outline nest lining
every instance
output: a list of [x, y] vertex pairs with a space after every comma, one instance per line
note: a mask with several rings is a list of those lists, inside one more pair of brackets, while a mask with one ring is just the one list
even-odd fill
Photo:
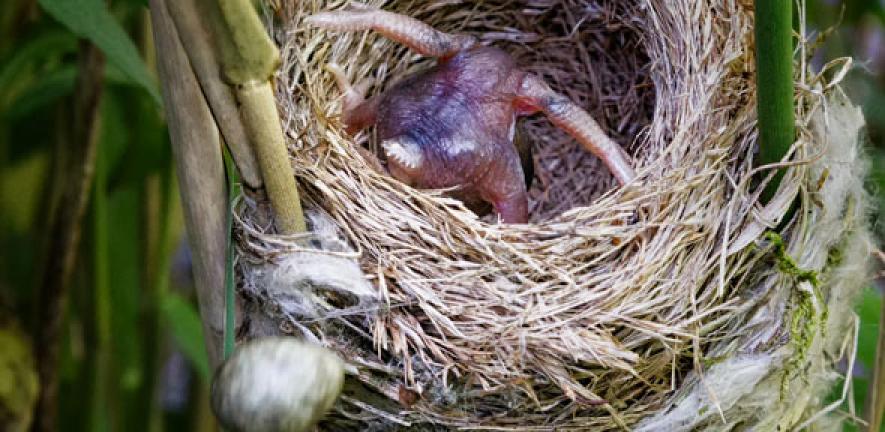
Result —
[[[444, 31], [472, 33], [514, 55], [523, 66], [545, 77], [559, 90], [586, 107], [614, 139], [632, 151], [640, 179], [620, 190], [600, 163], [541, 118], [529, 119], [520, 126], [534, 145], [536, 177], [531, 193], [532, 224], [507, 226], [483, 220], [439, 192], [415, 190], [370, 170], [354, 146], [374, 143], [370, 133], [351, 139], [341, 128], [337, 88], [323, 66], [331, 61], [344, 66], [352, 82], [374, 76], [377, 90], [428, 64], [402, 47], [373, 34], [341, 34], [307, 29], [299, 23], [308, 14], [343, 7], [341, 1], [283, 2], [276, 7], [283, 24], [275, 30], [283, 55], [283, 68], [277, 78], [279, 102], [298, 179], [324, 227], [334, 225], [339, 234], [317, 234], [321, 250], [331, 236], [341, 235], [354, 251], [337, 248], [330, 253], [355, 258], [374, 286], [374, 298], [343, 295], [347, 284], [311, 276], [314, 283], [334, 285], [322, 308], [292, 309], [286, 299], [269, 294], [259, 269], [285, 262], [287, 254], [312, 253], [295, 240], [270, 235], [259, 208], [247, 199], [239, 217], [241, 285], [246, 296], [266, 303], [289, 324], [288, 330], [337, 350], [354, 367], [350, 389], [326, 427], [333, 429], [356, 423], [391, 426], [424, 423], [464, 427], [621, 429], [674, 402], [672, 391], [693, 380], [692, 372], [713, 357], [730, 355], [744, 344], [745, 329], [773, 296], [787, 313], [790, 285], [774, 276], [771, 248], [746, 248], [762, 234], [750, 179], [754, 132], [750, 12], [746, 3], [723, 0], [621, 1], [530, 0], [520, 2], [496, 1], [368, 2], [378, 7], [416, 17]], [[823, 146], [808, 126], [824, 104], [823, 91], [800, 93], [801, 138], [791, 152], [794, 161], [809, 161]], [[805, 199], [796, 219], [786, 230], [792, 253], [814, 243], [814, 234], [798, 231], [821, 211]], [[781, 316], [766, 316], [769, 329], [752, 345], [762, 353], [789, 345], [791, 335]], [[811, 185], [807, 168], [800, 164], [788, 176], [787, 185]], [[823, 86], [820, 76], [809, 76], [804, 84], [813, 89]], [[836, 226], [829, 233], [840, 238], [845, 226]]]

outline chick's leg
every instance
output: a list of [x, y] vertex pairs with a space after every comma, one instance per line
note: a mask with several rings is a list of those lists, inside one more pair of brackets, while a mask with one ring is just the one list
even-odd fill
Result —
[[488, 166], [487, 172], [478, 185], [478, 190], [482, 198], [493, 205], [503, 223], [528, 223], [528, 201], [523, 171], [514, 147], [510, 146], [509, 148], [504, 148], [498, 158]]
[[476, 44], [476, 38], [465, 35], [455, 35], [441, 32], [418, 20], [407, 16], [369, 7], [364, 5], [356, 6], [352, 5], [352, 9], [329, 12], [322, 12], [306, 17], [305, 22], [309, 25], [330, 30], [349, 31], [374, 30], [390, 39], [403, 44], [420, 54], [446, 59], [459, 52]]
[[527, 74], [523, 80], [517, 95], [517, 106], [526, 114], [538, 111], [542, 111], [552, 123], [573, 137], [586, 149], [601, 159], [622, 185], [631, 181], [635, 176], [630, 158], [618, 144], [608, 137], [592, 117], [586, 111], [566, 97], [555, 92], [540, 78], [534, 75]]
[[[342, 120], [348, 133], [353, 134], [375, 123], [379, 98], [377, 96], [366, 100], [365, 95], [371, 84], [371, 80], [367, 78], [355, 86], [351, 85], [342, 69], [337, 64], [331, 63], [325, 67], [335, 78], [337, 85], [342, 93]], [[364, 159], [371, 169], [380, 174], [387, 174], [386, 170], [376, 155], [364, 147], [357, 145], [356, 149]]]
[[380, 99], [377, 95], [369, 99], [365, 99], [365, 95], [372, 82], [370, 78], [365, 79], [355, 86], [351, 85], [342, 69], [334, 63], [326, 64], [326, 68], [334, 77], [338, 87], [342, 94], [342, 119], [348, 133], [353, 134], [375, 123], [377, 114], [378, 104]]
[[498, 201], [493, 204], [503, 223], [518, 224], [523, 224], [528, 222], [528, 206], [526, 193], [522, 192], [505, 198]]

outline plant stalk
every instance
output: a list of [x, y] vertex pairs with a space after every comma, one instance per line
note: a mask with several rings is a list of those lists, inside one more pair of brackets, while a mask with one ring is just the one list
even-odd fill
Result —
[[177, 0], [167, 4], [191, 64], [196, 74], [222, 135], [244, 183], [254, 189], [262, 187], [261, 173], [241, 118], [235, 97], [230, 87], [222, 79], [220, 65], [209, 33], [205, 28], [199, 17], [201, 13], [197, 7], [196, 0]]
[[881, 308], [878, 335], [878, 340], [873, 371], [873, 377], [870, 383], [866, 400], [866, 406], [867, 418], [869, 423], [868, 430], [871, 432], [878, 432], [880, 430], [885, 412], [885, 299], [883, 299]]
[[213, 118], [184, 50], [164, 0], [150, 0], [151, 21], [156, 44], [158, 66], [179, 186], [187, 233], [193, 256], [195, 282], [210, 366], [214, 369], [221, 362], [224, 304], [224, 272], [226, 236], [225, 232], [227, 207], [220, 137]]
[[109, 201], [107, 189], [109, 165], [107, 155], [98, 144], [95, 165], [94, 190], [92, 199], [93, 239], [93, 253], [92, 304], [91, 329], [94, 333], [94, 355], [91, 365], [94, 369], [94, 381], [92, 389], [88, 426], [92, 430], [98, 430], [113, 423], [108, 421], [117, 414], [114, 409], [109, 409], [108, 403], [113, 400], [111, 389], [113, 384], [111, 367], [113, 351], [112, 344], [112, 314], [110, 284], [111, 267], [110, 250], [111, 235]]
[[62, 174], [64, 181], [57, 183], [61, 190], [59, 202], [55, 207], [49, 232], [47, 260], [40, 289], [40, 302], [35, 329], [35, 353], [40, 381], [40, 393], [36, 407], [32, 430], [42, 432], [57, 431], [58, 362], [60, 338], [67, 300], [80, 241], [83, 220], [93, 182], [96, 149], [99, 127], [99, 107], [103, 90], [104, 68], [104, 56], [97, 47], [87, 41], [80, 41], [78, 62], [78, 74], [73, 101], [72, 120], [69, 146], [61, 148], [60, 157], [64, 160]]
[[236, 91], [238, 99], [242, 105], [242, 114], [247, 131], [255, 144], [256, 155], [264, 178], [265, 189], [274, 207], [276, 227], [284, 234], [292, 234], [307, 231], [295, 181], [277, 110], [271, 83], [266, 80], [238, 86]]
[[225, 314], [224, 347], [223, 354], [225, 360], [229, 358], [235, 347], [236, 310], [235, 275], [234, 263], [235, 261], [235, 250], [233, 230], [233, 207], [236, 199], [240, 193], [238, 179], [230, 156], [225, 154], [225, 162], [227, 179], [228, 201], [230, 206], [230, 210], [227, 215], [227, 233], [228, 238], [226, 255], [225, 272]]
[[[757, 85], [757, 106], [759, 137], [759, 154], [757, 159], [760, 165], [777, 163], [784, 157], [795, 140], [792, 38], [792, 2], [788, 0], [755, 0], [755, 29]], [[772, 198], [784, 174], [781, 168], [766, 187], [762, 195], [762, 201], [767, 202]]]
[[[174, 166], [170, 158], [158, 172], [147, 177], [142, 185], [142, 217], [145, 228], [142, 235], [144, 269], [141, 274], [145, 292], [145, 298], [141, 312], [144, 367], [146, 378], [137, 398], [142, 401], [137, 415], [145, 419], [142, 431], [161, 432], [163, 425], [163, 414], [160, 395], [160, 370], [163, 363], [163, 350], [165, 340], [160, 306], [168, 283], [172, 257], [172, 245], [175, 239], [170, 235], [172, 223], [173, 209], [177, 199], [177, 193], [175, 189]], [[154, 39], [151, 31], [150, 12], [146, 9], [139, 14], [140, 40], [140, 49], [150, 72], [156, 71], [157, 67]]]
[[242, 119], [254, 151], [265, 187], [275, 213], [275, 225], [278, 231], [284, 234], [294, 234], [306, 230], [298, 192], [292, 168], [289, 162], [287, 147], [275, 101], [271, 78], [279, 63], [279, 51], [269, 37], [250, 0], [201, 0], [200, 6], [205, 10], [216, 45], [225, 79], [233, 86], [236, 97], [241, 105]]

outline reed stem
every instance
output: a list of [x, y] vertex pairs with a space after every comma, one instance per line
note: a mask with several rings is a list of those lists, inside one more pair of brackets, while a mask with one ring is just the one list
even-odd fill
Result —
[[289, 161], [285, 139], [275, 101], [271, 78], [280, 61], [279, 52], [267, 33], [254, 7], [249, 0], [202, 0], [218, 50], [224, 77], [233, 87], [241, 108], [243, 124], [253, 148], [267, 193], [275, 214], [275, 225], [278, 231], [286, 235], [306, 231], [304, 219], [293, 171]]
[[[759, 139], [759, 149], [758, 162], [762, 165], [780, 162], [795, 140], [795, 127], [793, 97], [792, 15], [791, 0], [755, 0], [755, 26], [757, 85], [757, 104]], [[779, 170], [766, 187], [762, 195], [763, 202], [768, 202], [773, 196], [784, 174], [784, 170]]]
[[219, 132], [184, 50], [164, 0], [150, 0], [151, 22], [156, 43], [158, 67], [178, 180], [188, 240], [192, 250], [195, 282], [210, 366], [213, 370], [221, 361], [223, 328], [225, 255], [226, 239], [226, 214], [228, 210]]
[[871, 432], [876, 432], [880, 431], [885, 413], [885, 299], [883, 299], [881, 308], [879, 326], [878, 340], [874, 366], [873, 371], [873, 378], [870, 383], [866, 400], [866, 405], [867, 418], [869, 423], [868, 430]]

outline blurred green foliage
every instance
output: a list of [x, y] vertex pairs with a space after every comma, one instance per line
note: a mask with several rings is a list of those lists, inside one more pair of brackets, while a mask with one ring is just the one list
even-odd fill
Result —
[[[846, 78], [844, 88], [854, 101], [862, 106], [866, 119], [870, 143], [868, 150], [871, 161], [869, 181], [869, 188], [874, 194], [874, 229], [880, 239], [885, 238], [885, 224], [881, 215], [885, 215], [885, 7], [881, 0], [851, 0], [847, 1], [817, 0], [808, 2], [809, 26], [819, 33], [835, 26], [838, 30], [830, 34], [815, 56], [815, 63], [819, 65], [830, 59], [843, 56], [853, 56], [858, 64]], [[864, 292], [857, 309], [861, 321], [859, 330], [858, 347], [853, 383], [853, 401], [859, 416], [863, 408], [876, 358], [877, 339], [881, 309], [883, 282], [881, 278]], [[862, 430], [847, 422], [846, 430]]]
[[171, 155], [153, 63], [154, 56], [145, 1], [6, 0], [0, 7], [0, 238], [2, 262], [0, 269], [0, 309], [6, 317], [14, 310], [18, 325], [29, 331], [40, 324], [33, 321], [34, 312], [42, 304], [36, 292], [46, 260], [46, 232], [59, 185], [73, 181], [57, 169], [66, 154], [72, 100], [77, 76], [78, 38], [86, 38], [100, 48], [108, 61], [101, 104], [94, 182], [66, 313], [61, 344], [59, 425], [62, 430], [194, 430], [214, 424], [205, 403], [209, 370], [190, 284], [187, 257], [175, 259], [183, 243], [183, 229]]
[[[209, 369], [202, 343], [200, 320], [194, 305], [186, 251], [182, 251], [183, 227], [166, 128], [158, 94], [145, 0], [5, 0], [0, 7], [0, 257], [0, 326], [19, 326], [29, 332], [39, 325], [33, 318], [42, 301], [36, 294], [45, 259], [46, 231], [59, 185], [71, 181], [57, 167], [65, 155], [77, 68], [78, 38], [85, 37], [102, 49], [108, 60], [100, 116], [96, 174], [65, 319], [62, 343], [60, 425], [63, 431], [146, 430], [201, 430], [214, 424], [205, 404]], [[839, 25], [818, 53], [817, 63], [847, 54], [862, 60], [846, 80], [845, 88], [863, 107], [869, 123], [872, 166], [870, 189], [876, 193], [879, 215], [885, 211], [885, 39], [885, 11], [880, 0], [815, 0], [808, 3], [810, 23], [817, 31]], [[853, 399], [861, 410], [873, 365], [881, 301], [881, 287], [871, 287], [858, 305], [861, 327]], [[882, 221], [875, 226], [879, 234], [885, 233]]]
[[129, 78], [144, 88], [157, 103], [161, 103], [158, 87], [149, 75], [148, 71], [135, 45], [101, 0], [81, 0], [77, 2], [62, 0], [38, 0], [44, 11], [61, 23], [77, 36], [87, 39], [100, 48], [108, 58], [109, 62], [117, 67]]

